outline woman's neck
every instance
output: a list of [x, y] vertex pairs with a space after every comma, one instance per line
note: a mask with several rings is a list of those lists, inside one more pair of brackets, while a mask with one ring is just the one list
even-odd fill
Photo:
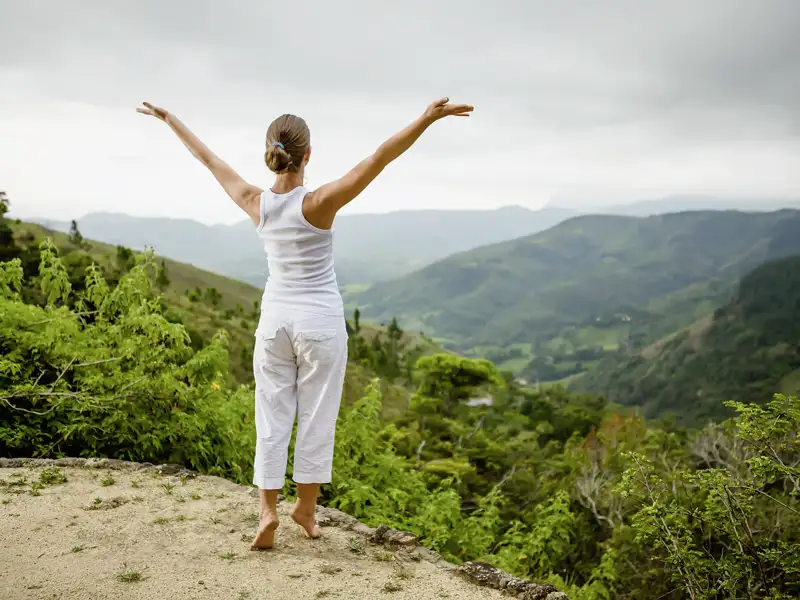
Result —
[[278, 194], [285, 193], [303, 185], [303, 169], [301, 169], [296, 172], [291, 172], [277, 175], [271, 191]]

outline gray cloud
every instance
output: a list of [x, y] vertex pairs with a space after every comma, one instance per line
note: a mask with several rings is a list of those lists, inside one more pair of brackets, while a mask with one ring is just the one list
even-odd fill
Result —
[[[800, 171], [800, 120], [796, 106], [800, 91], [800, 2], [793, 0], [621, 0], [601, 2], [570, 0], [441, 1], [415, 0], [387, 3], [354, 0], [280, 3], [257, 0], [172, 2], [154, 0], [120, 1], [0, 0], [0, 86], [22, 82], [44, 98], [126, 109], [144, 99], [179, 105], [218, 128], [264, 126], [279, 110], [313, 114], [312, 132], [327, 126], [326, 143], [337, 138], [353, 152], [366, 151], [439, 93], [474, 103], [478, 109], [469, 127], [452, 126], [431, 137], [397, 171], [433, 184], [439, 171], [454, 190], [468, 182], [479, 199], [497, 182], [485, 165], [492, 160], [513, 170], [512, 183], [497, 191], [501, 199], [528, 185], [538, 202], [552, 195], [600, 193], [654, 194], [691, 191], [756, 193], [766, 185], [774, 193], [800, 193], [800, 183], [792, 183], [792, 172]], [[741, 165], [762, 165], [760, 172], [742, 173]]]
[[[56, 83], [54, 92], [117, 101], [154, 81], [161, 85], [184, 79], [186, 88], [240, 84], [273, 95], [286, 86], [313, 93], [414, 97], [450, 90], [517, 108], [534, 119], [565, 127], [600, 125], [663, 115], [667, 121], [696, 107], [740, 111], [770, 122], [783, 119], [793, 131], [796, 100], [800, 91], [800, 36], [796, 35], [800, 4], [792, 0], [681, 0], [594, 2], [507, 1], [497, 5], [483, 1], [378, 3], [355, 0], [293, 4], [244, 1], [234, 3], [200, 0], [190, 4], [149, 0], [133, 2], [86, 0], [79, 2], [7, 0], [0, 5], [0, 33], [4, 47], [0, 65], [33, 68]], [[188, 63], [214, 80], [203, 83], [180, 77]]]

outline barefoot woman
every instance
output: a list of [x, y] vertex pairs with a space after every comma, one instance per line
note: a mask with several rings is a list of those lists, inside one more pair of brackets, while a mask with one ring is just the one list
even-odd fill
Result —
[[304, 171], [311, 155], [310, 131], [302, 118], [284, 114], [271, 123], [266, 134], [265, 164], [276, 176], [273, 186], [266, 191], [244, 181], [233, 169], [213, 153], [170, 112], [147, 103], [137, 111], [157, 118], [169, 125], [194, 156], [208, 168], [235, 203], [251, 218], [266, 250], [269, 274], [262, 300], [262, 313], [255, 337], [254, 363], [257, 438], [253, 482], [260, 490], [260, 525], [252, 549], [272, 548], [278, 523], [277, 496], [284, 483], [290, 437], [296, 416], [298, 423], [293, 476], [299, 497], [290, 515], [310, 539], [321, 535], [314, 517], [319, 486], [331, 481], [334, 436], [347, 360], [347, 336], [342, 302], [334, 270], [332, 251], [332, 227], [336, 213], [363, 191], [387, 165], [407, 150], [431, 124], [446, 116], [469, 116], [473, 106], [451, 104], [444, 98], [429, 105], [421, 116], [387, 141], [343, 177], [311, 191], [303, 187]]

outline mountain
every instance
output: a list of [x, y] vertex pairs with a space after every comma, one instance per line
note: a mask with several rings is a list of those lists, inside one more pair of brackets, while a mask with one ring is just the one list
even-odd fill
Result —
[[[249, 222], [242, 222], [232, 226], [222, 225], [208, 226], [193, 220], [152, 217], [136, 217], [119, 213], [92, 213], [78, 220], [78, 226], [83, 236], [103, 243], [128, 247], [139, 251], [150, 245], [160, 255], [247, 282], [258, 287], [262, 287], [266, 274], [265, 260], [258, 239]], [[70, 223], [37, 218], [34, 222], [51, 229], [62, 232], [69, 231]]]
[[366, 318], [380, 321], [396, 316], [404, 328], [423, 331], [453, 349], [489, 356], [492, 351], [515, 352], [504, 357], [513, 359], [518, 373], [535, 356], [552, 365], [554, 355], [572, 363], [572, 372], [543, 373], [544, 364], [529, 374], [549, 381], [585, 370], [585, 361], [595, 361], [625, 342], [646, 343], [651, 332], [667, 332], [689, 324], [726, 301], [740, 277], [762, 262], [800, 252], [800, 211], [785, 210], [768, 213], [716, 212], [704, 211], [679, 213], [644, 218], [602, 215], [578, 216], [537, 234], [460, 253], [392, 281], [376, 283], [367, 290], [347, 295], [349, 303], [359, 305]]
[[721, 403], [731, 399], [744, 402], [762, 402], [776, 391], [795, 395], [800, 389], [800, 256], [792, 256], [767, 262], [743, 277], [734, 298], [711, 315], [680, 331], [635, 352], [621, 352], [600, 363], [597, 368], [575, 379], [570, 385], [570, 389], [603, 394], [613, 401], [626, 405], [641, 406], [646, 415], [673, 414], [680, 422], [693, 424], [710, 419], [729, 417]]
[[[379, 214], [343, 215], [337, 218], [335, 228], [335, 258], [338, 278], [341, 285], [365, 284], [402, 275], [456, 252], [525, 235], [546, 229], [574, 215], [575, 211], [553, 207], [537, 210], [513, 206], [492, 210], [413, 210]], [[230, 226], [222, 225], [208, 226], [192, 220], [149, 217], [136, 217], [112, 213], [92, 213], [78, 220], [79, 229], [84, 236], [110, 244], [121, 245], [136, 249], [152, 246], [159, 254], [245, 281], [257, 286], [263, 286], [267, 271], [263, 249], [251, 223], [244, 221]], [[39, 219], [40, 224], [62, 232], [69, 231], [70, 223]]]
[[582, 207], [581, 212], [591, 214], [609, 214], [631, 216], [648, 216], [678, 212], [708, 210], [722, 211], [727, 210], [735, 210], [749, 212], [766, 212], [789, 208], [800, 209], [800, 198], [766, 198], [762, 197], [740, 198], [730, 198], [696, 195], [672, 195], [661, 198], [638, 201], [632, 203]]
[[[340, 215], [336, 222], [335, 254], [338, 279], [343, 287], [358, 287], [402, 276], [455, 253], [536, 233], [582, 213], [643, 216], [691, 210], [726, 210], [731, 209], [755, 211], [773, 210], [782, 207], [800, 207], [800, 199], [736, 199], [698, 196], [671, 196], [655, 200], [601, 207], [568, 208], [548, 205], [536, 211], [514, 205], [490, 210], [404, 210], [381, 214]], [[250, 222], [246, 220], [232, 225], [205, 225], [194, 220], [153, 217], [136, 217], [115, 213], [92, 213], [78, 220], [79, 228], [85, 236], [107, 243], [138, 249], [151, 245], [161, 255], [197, 266], [262, 287], [267, 274], [267, 268], [262, 248]], [[70, 223], [43, 219], [32, 219], [37, 223], [62, 232], [69, 231]]]

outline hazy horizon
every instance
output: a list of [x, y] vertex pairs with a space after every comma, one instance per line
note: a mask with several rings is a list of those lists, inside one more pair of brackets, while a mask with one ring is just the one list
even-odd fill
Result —
[[[755, 200], [743, 197], [738, 199], [730, 198], [683, 196], [644, 199], [626, 203], [603, 205], [596, 204], [579, 206], [566, 204], [549, 203], [540, 207], [534, 208], [518, 204], [490, 207], [434, 208], [391, 208], [382, 212], [348, 212], [346, 216], [386, 216], [411, 212], [420, 213], [457, 211], [472, 212], [491, 212], [517, 209], [535, 212], [544, 209], [572, 211], [578, 215], [603, 214], [603, 209], [641, 208], [651, 204], [667, 202], [671, 200], [699, 200], [703, 199], [712, 201], [737, 200]], [[73, 218], [77, 221], [97, 215], [122, 216], [138, 219], [161, 219], [196, 222], [209, 227], [224, 226], [232, 226], [250, 222], [246, 216], [227, 222], [207, 222], [192, 217], [149, 214], [132, 215], [123, 211], [97, 210]], [[766, 205], [758, 209], [768, 212], [786, 209], [800, 210], [800, 198], [788, 198], [764, 198]], [[14, 212], [13, 204], [9, 217], [43, 223], [48, 222], [65, 224], [74, 219], [57, 219], [42, 215], [22, 215]], [[752, 209], [735, 206], [726, 209], [747, 211]], [[689, 209], [679, 207], [672, 211], [668, 210], [663, 212], [681, 212]], [[700, 204], [697, 210], [715, 210]]]
[[501, 11], [479, 2], [383, 5], [354, 0], [293, 6], [291, 16], [252, 0], [229, 6], [203, 0], [187, 9], [148, 0], [125, 5], [94, 0], [68, 5], [52, 0], [0, 5], [0, 27], [5, 49], [0, 61], [0, 187], [10, 194], [13, 216], [69, 221], [95, 212], [191, 219], [207, 224], [233, 224], [245, 218], [164, 124], [134, 113], [142, 99], [164, 106], [182, 118], [209, 146], [251, 182], [266, 187], [272, 182], [262, 161], [264, 132], [271, 119], [287, 110], [305, 116], [312, 130], [312, 159], [307, 173], [311, 187], [343, 174], [440, 95], [476, 105], [471, 119], [439, 122], [348, 209], [347, 213], [381, 214], [407, 209], [487, 209], [518, 205], [533, 209], [545, 205], [581, 209], [689, 195], [735, 198], [800, 199], [800, 126], [795, 105], [800, 89], [800, 41], [793, 28], [800, 19], [800, 3], [784, 0], [655, 1], [644, 4], [619, 0], [602, 4], [509, 0]]

